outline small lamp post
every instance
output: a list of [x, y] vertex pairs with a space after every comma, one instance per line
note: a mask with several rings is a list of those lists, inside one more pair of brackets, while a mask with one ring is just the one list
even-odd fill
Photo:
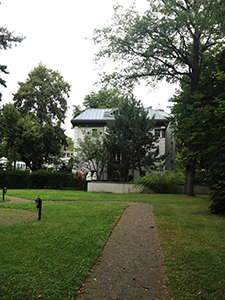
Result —
[[38, 214], [38, 220], [41, 220], [41, 216], [42, 204], [42, 200], [38, 197], [35, 201], [36, 208], [38, 208], [39, 209]]
[[7, 191], [7, 187], [4, 187], [3, 190], [3, 202], [5, 199], [5, 195]]

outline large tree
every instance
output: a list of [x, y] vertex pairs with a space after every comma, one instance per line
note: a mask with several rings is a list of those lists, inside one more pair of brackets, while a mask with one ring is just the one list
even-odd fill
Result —
[[160, 159], [157, 145], [158, 137], [153, 135], [153, 129], [155, 125], [154, 116], [151, 120], [148, 116], [148, 112], [143, 107], [141, 103], [132, 96], [123, 100], [119, 105], [118, 110], [115, 110], [114, 115], [115, 119], [107, 123], [107, 145], [109, 153], [110, 161], [109, 167], [118, 171], [123, 175], [125, 181], [128, 181], [129, 170], [132, 170], [132, 174], [136, 169], [139, 173], [141, 177], [145, 174], [143, 168], [156, 168], [156, 162]]
[[[225, 113], [225, 50], [223, 50], [218, 55], [205, 57], [206, 66], [201, 74], [199, 84], [199, 91], [191, 96], [188, 89], [184, 83], [182, 89], [171, 99], [175, 103], [172, 110], [174, 116], [173, 123], [175, 124], [174, 128], [176, 137], [183, 142], [183, 146], [187, 146], [191, 140], [195, 145], [196, 149], [194, 154], [200, 168], [205, 170], [205, 183], [211, 188], [211, 197], [212, 203], [211, 208], [213, 212], [225, 214], [225, 202], [224, 198], [225, 182], [224, 162], [225, 156], [225, 144], [224, 131], [225, 123], [224, 121]], [[192, 126], [196, 129], [191, 135], [189, 131]], [[189, 105], [190, 97], [194, 98], [193, 104]], [[186, 153], [187, 158], [192, 153]], [[208, 59], [210, 62], [206, 63]], [[188, 112], [186, 108], [188, 105]]]
[[[0, 50], [6, 50], [12, 47], [13, 43], [20, 43], [25, 38], [21, 36], [14, 36], [12, 32], [8, 31], [9, 30], [5, 27], [0, 27]], [[0, 65], [0, 72], [6, 74], [10, 73], [7, 70], [7, 66], [3, 65]], [[4, 79], [0, 78], [0, 85], [6, 87], [6, 82]], [[2, 95], [1, 91], [0, 94], [0, 100], [1, 102]]]
[[[64, 131], [61, 127], [65, 120], [67, 108], [67, 98], [69, 97], [70, 85], [66, 82], [58, 71], [54, 71], [51, 69], [47, 69], [45, 65], [40, 64], [28, 74], [28, 78], [24, 83], [19, 81], [19, 88], [13, 99], [15, 106], [24, 118], [29, 113], [30, 117], [40, 126], [42, 134], [42, 142], [43, 146], [42, 157], [47, 159], [48, 155], [57, 155], [60, 153], [61, 145], [66, 143], [66, 136]], [[42, 167], [40, 159], [38, 168]]]
[[[102, 79], [102, 83], [106, 85], [110, 84], [127, 88], [132, 89], [134, 85], [143, 79], [147, 81], [147, 84], [151, 84], [165, 77], [168, 82], [173, 82], [178, 80], [187, 84], [191, 96], [199, 90], [199, 82], [204, 63], [205, 53], [220, 51], [220, 47], [225, 43], [224, 32], [224, 18], [225, 8], [223, 0], [214, 0], [210, 1], [200, 0], [157, 0], [159, 1], [149, 0], [149, 9], [141, 16], [136, 12], [134, 6], [124, 12], [120, 6], [114, 6], [114, 14], [111, 25], [101, 30], [96, 30], [94, 39], [97, 44], [102, 44], [102, 48], [96, 56], [96, 59], [106, 58], [121, 62], [113, 74], [103, 74]], [[195, 157], [196, 149], [195, 143], [191, 141], [188, 145], [189, 152], [194, 154], [189, 156], [186, 169], [185, 194], [190, 195], [194, 194]], [[195, 131], [194, 125], [190, 129], [190, 134], [193, 135]], [[188, 104], [192, 105], [195, 99], [191, 97]]]

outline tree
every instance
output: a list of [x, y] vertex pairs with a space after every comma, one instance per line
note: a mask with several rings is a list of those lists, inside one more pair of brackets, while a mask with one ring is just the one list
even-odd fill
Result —
[[0, 120], [1, 132], [3, 135], [4, 140], [6, 143], [7, 148], [8, 148], [13, 152], [14, 170], [16, 169], [17, 152], [18, 150], [19, 132], [18, 123], [21, 118], [21, 116], [19, 112], [15, 107], [13, 104], [5, 104], [2, 109], [1, 117]]
[[103, 129], [99, 129], [94, 131], [91, 131], [86, 128], [83, 133], [84, 133], [84, 138], [77, 141], [79, 146], [75, 149], [76, 153], [75, 164], [75, 168], [85, 173], [85, 172], [89, 171], [98, 173], [96, 178], [101, 179], [107, 165], [109, 154], [106, 145], [106, 140], [105, 133]]
[[[42, 134], [41, 144], [43, 144], [42, 157], [47, 160], [48, 155], [57, 155], [60, 153], [61, 145], [66, 145], [66, 136], [64, 131], [61, 127], [65, 119], [67, 108], [67, 98], [69, 97], [70, 85], [65, 81], [58, 71], [54, 71], [41, 64], [28, 74], [28, 78], [25, 83], [19, 82], [19, 88], [13, 99], [15, 106], [24, 118], [29, 112], [29, 115], [36, 123], [40, 127]], [[39, 158], [39, 164], [36, 163], [36, 168], [41, 168], [42, 161]]]
[[[159, 154], [157, 145], [158, 137], [153, 135], [152, 131], [155, 125], [154, 117], [150, 120], [147, 112], [143, 107], [141, 103], [132, 96], [123, 100], [119, 105], [118, 110], [116, 110], [114, 115], [115, 119], [107, 123], [107, 145], [110, 156], [111, 167], [124, 174], [125, 181], [128, 181], [128, 175], [130, 168], [134, 173], [135, 169], [139, 172], [140, 176], [144, 175], [143, 165], [146, 168], [155, 168], [156, 162], [160, 159], [157, 154]], [[115, 160], [115, 156], [119, 157], [119, 164], [117, 164], [118, 160]]]
[[83, 103], [86, 108], [117, 108], [122, 99], [123, 98], [121, 94], [117, 90], [109, 89], [111, 90], [104, 89], [102, 90], [101, 90], [97, 93], [92, 92], [91, 94], [85, 96], [84, 101]]
[[[225, 113], [224, 105], [225, 101], [225, 50], [223, 49], [220, 53], [214, 56], [205, 56], [206, 66], [201, 74], [199, 84], [199, 91], [191, 96], [185, 84], [183, 84], [182, 89], [174, 96], [172, 100], [175, 104], [172, 110], [174, 114], [175, 132], [176, 137], [182, 139], [185, 146], [192, 140], [196, 148], [195, 157], [201, 169], [203, 169], [206, 175], [205, 182], [211, 189], [211, 202], [212, 200], [211, 210], [216, 213], [225, 214], [224, 190], [225, 188], [224, 155], [225, 151], [225, 139], [223, 134], [225, 125], [224, 121]], [[190, 135], [188, 131], [193, 125], [195, 132]], [[193, 105], [188, 104], [190, 96], [194, 98]], [[187, 103], [189, 112], [184, 114], [185, 107], [184, 103]], [[187, 157], [191, 154], [188, 152]]]
[[73, 105], [73, 109], [74, 107], [73, 112], [73, 118], [75, 118], [83, 112], [85, 111], [83, 110], [82, 109], [80, 105]]
[[[90, 94], [85, 96], [83, 104], [85, 107], [85, 109], [90, 108], [114, 108], [118, 107], [119, 104], [123, 98], [123, 97], [119, 91], [114, 89], [102, 89], [104, 90], [99, 90], [99, 92], [97, 93], [93, 92]], [[84, 110], [81, 109], [80, 105], [74, 105], [73, 116], [74, 118], [81, 114]]]
[[[0, 27], [0, 50], [6, 50], [10, 48], [11, 48], [13, 43], [19, 43], [23, 41], [24, 37], [18, 36], [14, 36], [12, 32], [9, 32], [7, 28], [5, 27]], [[3, 65], [0, 65], [0, 72], [6, 74], [10, 73], [7, 70], [7, 66]], [[0, 85], [3, 85], [5, 88], [6, 86], [6, 81], [1, 78], [0, 79]], [[0, 94], [0, 100], [1, 102], [2, 95], [1, 91]]]
[[[149, 9], [142, 17], [136, 12], [134, 6], [123, 13], [121, 6], [114, 6], [114, 16], [111, 23], [108, 27], [101, 30], [95, 30], [94, 42], [102, 44], [102, 48], [96, 56], [96, 60], [106, 57], [113, 60], [121, 62], [113, 74], [104, 74], [102, 77], [102, 83], [106, 86], [110, 84], [123, 87], [130, 89], [142, 79], [146, 80], [147, 84], [151, 84], [165, 77], [168, 82], [173, 82], [178, 80], [187, 84], [190, 95], [194, 95], [199, 89], [199, 82], [204, 63], [205, 53], [220, 51], [220, 47], [225, 44], [224, 31], [224, 15], [225, 9], [223, 0], [214, 0], [210, 1], [200, 0], [159, 0], [157, 1], [149, 0]], [[189, 152], [193, 154], [189, 156], [186, 171], [185, 194], [190, 195], [194, 195], [194, 181], [196, 157], [195, 158], [196, 149], [195, 144], [191, 140], [188, 145]], [[188, 104], [192, 105], [196, 99], [190, 96]], [[189, 130], [191, 135], [195, 134], [195, 129], [192, 125]], [[188, 105], [185, 112], [188, 113]]]
[[66, 150], [73, 151], [74, 149], [74, 142], [71, 137], [66, 136], [68, 137], [66, 137], [67, 146], [63, 145], [61, 146], [61, 150]]
[[217, 70], [215, 70], [211, 77], [206, 80], [204, 93], [202, 95], [205, 101], [211, 97], [211, 103], [208, 104], [208, 111], [207, 113], [210, 123], [206, 121], [210, 125], [205, 135], [206, 145], [207, 146], [203, 151], [203, 161], [206, 172], [206, 183], [210, 188], [210, 194], [211, 204], [210, 206], [211, 212], [222, 215], [225, 215], [225, 139], [224, 135], [225, 121], [225, 57], [225, 51], [223, 51], [221, 57], [222, 59], [219, 60]]
[[28, 167], [33, 170], [37, 169], [36, 166], [42, 158], [43, 152], [43, 144], [42, 140], [43, 134], [40, 127], [35, 120], [32, 120], [32, 117], [28, 114], [23, 118], [20, 113], [15, 107], [14, 105], [10, 103], [3, 106], [0, 122], [1, 124], [1, 131], [3, 134], [6, 149], [10, 149], [13, 152], [14, 170], [16, 169], [16, 163], [18, 156], [21, 160], [25, 162]]
[[43, 133], [41, 128], [35, 120], [28, 114], [23, 118], [20, 118], [17, 124], [19, 133], [18, 136], [17, 146], [18, 152], [21, 156], [21, 160], [25, 162], [27, 167], [28, 167], [32, 170], [36, 170], [40, 168], [40, 163], [43, 159], [43, 150], [44, 146], [43, 139]]

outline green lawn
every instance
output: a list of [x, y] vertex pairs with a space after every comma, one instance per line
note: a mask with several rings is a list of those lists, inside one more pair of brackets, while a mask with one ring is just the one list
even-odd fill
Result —
[[[27, 190], [8, 190], [6, 194], [32, 199], [36, 199], [38, 195], [44, 200], [120, 201], [119, 203], [79, 202], [64, 203], [44, 202], [42, 220], [0, 227], [1, 239], [0, 256], [1, 287], [0, 299], [28, 299], [42, 295], [42, 299], [69, 299], [76, 288], [85, 277], [93, 261], [99, 254], [106, 238], [125, 206], [121, 201], [138, 201], [153, 204], [155, 217], [160, 237], [161, 244], [165, 259], [165, 264], [171, 297], [178, 300], [183, 299], [222, 300], [225, 294], [225, 218], [212, 215], [208, 211], [209, 201], [207, 196], [187, 197], [180, 195], [142, 194], [100, 194], [75, 191]], [[35, 210], [33, 202], [26, 204], [13, 204], [13, 207]], [[1, 205], [0, 209], [6, 206]], [[28, 298], [23, 295], [30, 295]]]
[[[93, 263], [99, 255], [106, 240], [116, 222], [125, 208], [127, 204], [119, 203], [52, 203], [48, 202], [43, 204], [43, 211], [41, 221], [35, 220], [28, 222], [24, 222], [0, 227], [0, 299], [14, 300], [37, 299], [71, 299], [76, 290], [85, 278]], [[8, 207], [18, 208], [35, 211], [34, 203], [29, 203], [25, 204], [13, 204], [0, 206], [0, 210], [4, 210], [4, 207]]]

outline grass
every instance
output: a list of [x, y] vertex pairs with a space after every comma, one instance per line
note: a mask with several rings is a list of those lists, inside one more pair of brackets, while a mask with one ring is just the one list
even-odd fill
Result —
[[3, 197], [0, 196], [0, 204], [1, 202], [5, 203], [4, 202], [9, 202], [10, 200], [9, 198], [8, 200], [6, 196], [4, 199], [4, 201], [3, 201]]
[[[15, 190], [11, 189], [7, 191], [7, 196], [13, 196], [28, 199], [35, 200], [38, 196], [44, 201], [48, 200], [53, 201], [135, 201], [144, 202], [148, 203], [150, 199], [157, 202], [159, 198], [159, 194], [153, 194], [149, 195], [143, 194], [122, 194], [100, 193], [88, 193], [84, 191], [66, 190], [54, 190], [49, 189], [44, 190], [34, 189]], [[169, 199], [180, 198], [180, 195], [161, 195], [160, 197], [166, 201]]]
[[[23, 222], [12, 225], [0, 226], [0, 238], [1, 242], [0, 253], [0, 299], [14, 300], [35, 299], [71, 299], [74, 295], [76, 290], [86, 277], [93, 263], [99, 255], [107, 238], [126, 205], [121, 203], [51, 203], [43, 203], [43, 212], [41, 221], [35, 220], [28, 222]], [[35, 212], [34, 203], [27, 203], [25, 204], [13, 204], [1, 206], [0, 210], [5, 208], [18, 209], [24, 209]]]
[[[225, 223], [225, 218], [212, 215], [208, 211], [209, 201], [208, 196], [187, 197], [180, 195], [144, 194], [96, 194], [74, 191], [70, 191], [30, 190], [9, 190], [6, 194], [27, 198], [34, 199], [39, 195], [44, 200], [75, 200], [98, 201], [135, 201], [153, 204], [155, 218], [159, 232], [162, 249], [165, 257], [164, 261], [168, 279], [170, 293], [172, 298], [178, 300], [183, 299], [220, 300], [224, 298], [225, 290], [225, 235], [224, 231]], [[46, 244], [42, 245], [44, 251], [56, 248], [61, 245], [60, 236], [68, 232], [68, 237], [72, 235], [69, 229], [72, 226], [65, 227], [63, 219], [58, 215], [58, 221], [52, 224], [51, 218], [59, 213], [54, 210], [58, 207], [64, 210], [66, 215], [74, 206], [78, 205], [87, 207], [92, 206], [92, 211], [98, 210], [98, 208], [108, 203], [83, 203], [79, 202], [75, 203], [43, 203], [43, 222], [33, 221], [22, 225], [4, 226], [6, 231], [4, 239], [0, 239], [7, 243], [13, 233], [18, 226], [22, 226], [23, 230], [29, 228], [38, 233], [38, 237], [42, 239], [45, 234], [49, 235]], [[65, 299], [69, 299], [70, 294], [77, 284], [73, 275], [74, 270], [69, 268], [64, 270], [63, 275], [68, 275], [63, 282], [74, 288], [68, 288]], [[28, 235], [24, 236], [23, 243], [15, 235], [12, 244], [9, 245], [8, 250], [12, 252], [14, 240], [18, 240], [17, 242], [19, 246], [24, 243], [28, 243]], [[49, 251], [47, 256], [41, 256], [43, 261], [47, 258], [47, 263], [54, 265], [54, 257], [57, 257], [57, 250], [52, 257]], [[8, 272], [6, 278], [12, 276], [15, 263], [7, 265]], [[37, 239], [31, 238], [34, 249], [40, 246]], [[52, 283], [47, 281], [43, 290], [51, 289]], [[90, 266], [93, 260], [90, 252], [84, 253], [90, 260]], [[101, 210], [99, 214], [104, 225], [105, 216]], [[49, 298], [45, 297], [44, 299], [55, 299], [50, 292], [46, 294]], [[99, 248], [101, 248], [100, 244], [103, 243], [107, 234], [99, 240]], [[29, 277], [25, 281], [32, 283], [33, 277]], [[4, 299], [27, 299], [17, 297], [11, 298], [8, 297]], [[35, 257], [31, 256], [29, 259], [31, 265]], [[39, 232], [44, 224], [48, 228]], [[74, 246], [74, 241], [71, 241], [71, 247], [68, 254]], [[79, 237], [85, 242], [85, 234]], [[26, 274], [30, 275], [28, 271], [24, 270], [21, 274]], [[36, 272], [39, 274], [38, 265], [35, 265]], [[21, 227], [18, 227], [18, 234], [22, 232]], [[40, 276], [47, 271], [44, 267]], [[76, 216], [78, 222], [80, 215], [78, 212]], [[4, 246], [0, 251], [0, 256], [3, 257], [2, 253]], [[88, 265], [85, 270], [82, 269], [84, 273], [88, 270]], [[78, 253], [84, 252], [83, 247]], [[60, 272], [57, 283], [62, 275]], [[23, 207], [29, 204], [19, 204]], [[114, 217], [111, 226], [116, 221]], [[86, 276], [81, 275], [81, 281]], [[29, 209], [34, 206], [31, 202]], [[87, 230], [91, 232], [91, 225]], [[57, 233], [57, 238], [55, 241], [55, 233]], [[118, 218], [119, 211], [115, 214]], [[49, 213], [45, 210], [49, 207]], [[35, 284], [31, 289], [35, 290]], [[54, 278], [52, 273], [50, 279]], [[51, 229], [51, 235], [48, 234]], [[2, 233], [3, 226], [0, 230]], [[95, 243], [94, 239], [91, 243]]]
[[157, 225], [159, 229], [161, 244], [165, 258], [165, 266], [168, 276], [168, 280], [170, 292], [174, 299], [205, 299], [210, 300], [223, 299], [225, 294], [225, 235], [224, 231], [225, 223], [225, 218], [209, 214], [208, 206], [209, 204], [207, 197], [189, 197], [177, 199], [166, 203], [158, 209], [157, 205], [154, 206]]

